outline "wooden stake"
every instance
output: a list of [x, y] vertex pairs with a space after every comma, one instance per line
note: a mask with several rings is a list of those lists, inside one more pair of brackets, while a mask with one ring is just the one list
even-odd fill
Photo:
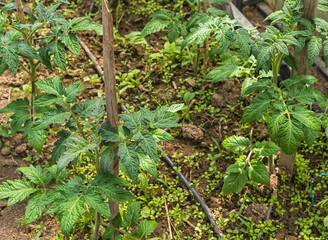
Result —
[[[293, 70], [292, 72], [292, 76], [299, 75], [307, 75], [309, 70], [307, 55], [307, 50], [308, 48], [307, 43], [304, 48], [297, 54], [293, 55], [297, 66], [297, 71]], [[303, 0], [304, 5], [303, 12], [304, 12], [303, 17], [310, 20], [317, 15], [317, 10], [318, 0]], [[281, 151], [279, 162], [279, 166], [283, 167], [292, 175], [293, 171], [296, 153], [292, 154], [293, 155], [288, 155]]]
[[[103, 78], [105, 87], [106, 105], [106, 109], [108, 120], [114, 128], [118, 128], [119, 119], [118, 118], [118, 107], [116, 93], [115, 71], [114, 52], [114, 44], [113, 23], [113, 19], [111, 14], [109, 8], [107, 0], [102, 0], [102, 12], [103, 34], [103, 49], [104, 71]], [[115, 152], [114, 160], [112, 165], [110, 171], [114, 176], [118, 176], [119, 168], [119, 161], [117, 156], [117, 152]], [[113, 218], [118, 214], [119, 210], [119, 203], [111, 201], [109, 203], [111, 211]], [[116, 236], [114, 235], [112, 239]]]

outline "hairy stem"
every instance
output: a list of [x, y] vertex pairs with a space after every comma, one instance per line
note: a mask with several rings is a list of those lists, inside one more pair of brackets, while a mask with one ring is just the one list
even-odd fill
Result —
[[29, 60], [30, 64], [30, 69], [32, 69], [28, 72], [31, 80], [31, 88], [32, 86], [31, 95], [30, 107], [31, 111], [31, 121], [34, 122], [35, 120], [35, 108], [34, 104], [36, 95], [37, 97], [36, 79], [36, 75], [37, 63], [35, 63], [33, 59], [31, 59]]
[[92, 240], [98, 240], [99, 236], [99, 230], [101, 221], [101, 217], [100, 213], [96, 212], [95, 221], [95, 225], [94, 232], [92, 238]]

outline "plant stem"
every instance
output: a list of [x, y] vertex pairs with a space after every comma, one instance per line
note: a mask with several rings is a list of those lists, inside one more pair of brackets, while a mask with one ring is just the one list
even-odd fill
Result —
[[269, 173], [272, 174], [274, 173], [274, 169], [275, 165], [273, 157], [273, 155], [272, 155], [268, 157], [268, 161]]
[[100, 213], [96, 212], [95, 221], [95, 226], [93, 236], [92, 235], [92, 240], [98, 240], [99, 236], [99, 230], [101, 221], [101, 217]]
[[31, 112], [31, 121], [34, 122], [35, 120], [35, 108], [34, 104], [35, 98], [37, 94], [36, 81], [36, 72], [37, 64], [33, 61], [35, 60], [31, 59], [29, 60], [30, 64], [30, 69], [31, 67], [30, 73], [28, 72], [31, 79], [31, 88], [32, 86], [31, 95], [31, 100], [30, 104]]
[[69, 103], [65, 103], [65, 104], [67, 108], [71, 114], [71, 115], [73, 118], [73, 119], [76, 123], [79, 129], [79, 131], [84, 139], [87, 140], [87, 137], [83, 131], [83, 128], [77, 117], [69, 105]]
[[[208, 62], [208, 53], [209, 43], [208, 38], [206, 38], [204, 44], [204, 52], [203, 67], [204, 69], [203, 70], [205, 74], [206, 74]], [[206, 13], [208, 2], [208, 0], [204, 0], [203, 11], [205, 13]]]
[[197, 8], [189, 1], [191, 0], [186, 0], [187, 4], [195, 11], [197, 12]]
[[273, 58], [272, 63], [273, 79], [273, 81], [277, 87], [278, 84], [278, 79], [279, 71], [281, 66], [283, 54], [280, 52], [278, 52], [276, 56]]

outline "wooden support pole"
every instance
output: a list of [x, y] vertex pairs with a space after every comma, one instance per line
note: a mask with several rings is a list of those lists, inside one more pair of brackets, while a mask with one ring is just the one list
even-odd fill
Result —
[[[308, 47], [306, 42], [305, 47], [297, 54], [294, 55], [295, 60], [297, 67], [297, 71], [293, 70], [292, 72], [292, 76], [301, 75], [307, 75], [309, 70], [308, 61], [307, 51]], [[303, 12], [303, 18], [305, 18], [311, 20], [311, 18], [315, 17], [317, 13], [317, 10], [318, 0], [303, 0], [304, 5]], [[280, 159], [279, 162], [279, 166], [283, 167], [292, 175], [293, 171], [295, 160], [296, 153], [289, 155], [285, 154], [281, 149]]]
[[18, 14], [19, 19], [21, 23], [21, 24], [25, 24], [26, 23], [25, 18], [23, 6], [21, 0], [15, 0], [15, 3]]
[[[103, 35], [103, 53], [104, 69], [103, 78], [105, 87], [106, 103], [106, 109], [108, 120], [114, 128], [118, 128], [119, 119], [118, 118], [118, 107], [116, 93], [115, 71], [114, 52], [114, 44], [113, 23], [113, 19], [111, 14], [109, 10], [108, 1], [106, 0], [102, 0], [102, 13]], [[119, 168], [119, 161], [117, 156], [117, 152], [115, 152], [115, 156], [110, 171], [113, 175], [118, 176]], [[119, 211], [119, 206], [118, 202], [114, 202], [110, 201], [110, 208], [113, 218], [117, 215]]]

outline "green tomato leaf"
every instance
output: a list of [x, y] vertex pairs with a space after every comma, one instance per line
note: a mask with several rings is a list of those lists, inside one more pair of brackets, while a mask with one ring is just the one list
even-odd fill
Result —
[[143, 220], [142, 222], [141, 220], [138, 230], [138, 235], [141, 236], [141, 239], [146, 236], [148, 236], [155, 231], [158, 225], [158, 223], [154, 221]]
[[53, 80], [50, 78], [43, 79], [38, 81], [36, 84], [37, 86], [40, 90], [52, 95], [55, 95], [59, 97], [64, 94], [64, 90], [63, 85], [58, 76], [57, 76], [53, 78]]
[[69, 112], [62, 112], [61, 110], [57, 109], [50, 109], [49, 111], [44, 114], [41, 118], [36, 121], [34, 127], [33, 125], [33, 130], [37, 130], [44, 129], [49, 125], [59, 123], [57, 124], [62, 124], [71, 117], [71, 113]]
[[113, 127], [112, 127], [111, 123], [107, 121], [108, 122], [104, 122], [99, 129], [99, 131], [98, 132], [102, 140], [102, 141], [109, 142], [119, 142], [120, 140], [119, 133], [118, 135], [118, 130]]
[[322, 39], [320, 37], [312, 36], [308, 44], [308, 64], [310, 68], [314, 62], [315, 62], [318, 57], [322, 47]]
[[133, 202], [129, 204], [127, 209], [126, 212], [123, 213], [123, 221], [122, 223], [123, 227], [132, 227], [136, 225], [139, 219], [140, 215], [140, 203], [138, 202]]
[[40, 191], [39, 189], [34, 187], [34, 184], [24, 178], [21, 179], [12, 181], [13, 180], [9, 180], [5, 182], [4, 181], [0, 187], [0, 199], [9, 198], [7, 204], [8, 207], [11, 206], [20, 201], [22, 201], [28, 197], [32, 194], [38, 191]]
[[262, 161], [255, 159], [256, 160], [252, 160], [249, 169], [249, 178], [254, 181], [263, 184], [270, 184], [270, 177], [268, 172]]
[[42, 168], [39, 166], [35, 167], [32, 165], [28, 166], [30, 167], [23, 167], [16, 169], [19, 171], [23, 173], [31, 182], [36, 184], [39, 185], [46, 185], [50, 182], [51, 178], [50, 172], [43, 172]]
[[62, 40], [64, 44], [70, 51], [76, 55], [79, 55], [80, 53], [80, 47], [79, 42], [75, 34], [71, 33], [67, 33], [69, 34], [64, 34], [60, 35], [60, 39]]
[[244, 186], [245, 186], [248, 181], [248, 176], [246, 171], [241, 169], [239, 169], [241, 170], [237, 173], [234, 172], [227, 175], [224, 179], [224, 183], [222, 191], [224, 195], [225, 194], [240, 192]]
[[145, 171], [146, 171], [152, 175], [155, 179], [157, 176], [157, 166], [153, 159], [148, 155], [143, 152], [144, 151], [138, 150], [138, 152], [137, 152], [140, 162], [140, 168]]
[[273, 142], [265, 141], [261, 141], [263, 142], [257, 142], [252, 146], [253, 148], [254, 154], [257, 156], [270, 156], [274, 154], [280, 150], [280, 147], [278, 146]]
[[249, 144], [251, 144], [249, 139], [241, 136], [232, 136], [227, 138], [222, 142], [222, 146], [231, 151], [236, 152], [236, 153], [244, 150], [248, 147], [251, 145]]
[[146, 130], [144, 130], [139, 133], [137, 133], [133, 136], [133, 140], [134, 139], [140, 143], [140, 146], [143, 151], [151, 157], [154, 161], [159, 163], [159, 159], [157, 149], [156, 143], [150, 132]]
[[66, 89], [66, 102], [70, 103], [74, 101], [79, 94], [79, 92], [83, 91], [84, 89], [84, 88], [81, 82], [76, 82], [74, 83], [67, 88]]
[[35, 194], [30, 198], [26, 207], [25, 215], [24, 220], [24, 224], [25, 226], [33, 222], [42, 215], [43, 211], [45, 210], [47, 206], [51, 201], [52, 200], [49, 193], [50, 192], [49, 190], [45, 192], [39, 192]]
[[207, 74], [206, 78], [208, 79], [212, 79], [212, 83], [220, 82], [230, 78], [238, 67], [232, 64], [225, 64], [223, 65], [218, 67], [213, 70]]
[[114, 157], [114, 151], [110, 148], [106, 146], [104, 146], [101, 154], [100, 163], [100, 168], [102, 173], [106, 174], [110, 174], [110, 167], [112, 164]]
[[132, 179], [133, 183], [137, 182], [138, 171], [139, 165], [139, 158], [134, 144], [130, 142], [125, 143], [125, 142], [119, 144], [118, 156], [120, 157], [120, 160], [124, 166], [126, 171], [127, 171], [126, 174]]
[[104, 200], [105, 200], [102, 196], [102, 195], [92, 191], [92, 188], [88, 188], [87, 190], [83, 192], [83, 201], [91, 208], [92, 208], [104, 216], [110, 219], [111, 218], [111, 214], [108, 203], [105, 202]]

